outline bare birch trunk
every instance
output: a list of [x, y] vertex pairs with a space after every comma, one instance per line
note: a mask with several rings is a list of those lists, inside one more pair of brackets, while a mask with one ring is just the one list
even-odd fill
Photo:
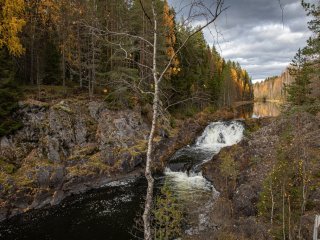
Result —
[[285, 225], [285, 192], [284, 183], [282, 186], [282, 223], [283, 239], [286, 240]]
[[273, 183], [272, 185], [272, 180], [270, 181], [270, 185], [271, 201], [271, 214], [270, 219], [271, 225], [273, 225], [274, 209], [275, 202], [274, 201], [273, 186], [272, 188]]
[[157, 22], [154, 1], [152, 1], [152, 11], [154, 20], [154, 24], [153, 55], [153, 65], [152, 69], [154, 81], [154, 87], [153, 112], [153, 117], [151, 129], [148, 141], [147, 156], [145, 174], [148, 184], [145, 206], [143, 217], [144, 227], [144, 240], [152, 240], [151, 225], [151, 220], [150, 222], [153, 197], [154, 179], [153, 179], [151, 166], [152, 162], [153, 139], [154, 139], [156, 128], [158, 116], [159, 96], [159, 81], [157, 77]]

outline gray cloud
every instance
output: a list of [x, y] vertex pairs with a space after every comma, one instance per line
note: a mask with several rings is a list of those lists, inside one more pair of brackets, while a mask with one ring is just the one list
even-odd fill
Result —
[[[253, 79], [263, 79], [267, 77], [281, 74], [289, 64], [294, 56], [298, 48], [305, 46], [306, 41], [310, 34], [307, 25], [308, 18], [300, 4], [300, 0], [280, 0], [283, 7], [283, 22], [282, 19], [282, 11], [277, 0], [225, 0], [225, 6], [229, 6], [228, 10], [218, 19], [215, 25], [204, 31], [205, 37], [210, 45], [214, 44], [223, 57], [239, 62], [249, 72]], [[182, 6], [186, 5], [189, 0], [171, 0], [170, 3], [177, 9]], [[209, 5], [214, 0], [204, 0]]]

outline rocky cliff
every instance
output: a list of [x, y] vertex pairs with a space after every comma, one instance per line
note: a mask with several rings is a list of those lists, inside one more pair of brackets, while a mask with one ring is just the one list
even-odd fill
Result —
[[65, 196], [103, 185], [105, 183], [132, 172], [143, 162], [148, 132], [148, 126], [141, 116], [141, 111], [126, 110], [120, 111], [109, 111], [103, 101], [82, 101], [71, 99], [51, 104], [30, 100], [20, 103], [20, 109], [17, 114], [24, 124], [24, 128], [12, 136], [2, 137], [0, 143], [0, 220], [33, 208], [38, 208], [50, 204], [55, 204], [61, 201]]
[[293, 82], [293, 78], [290, 75], [288, 70], [287, 70], [279, 76], [275, 77], [269, 78], [262, 82], [254, 84], [253, 86], [254, 92], [254, 96], [256, 100], [277, 100], [281, 101], [285, 100], [286, 96], [285, 90], [284, 89], [285, 85], [288, 85]]

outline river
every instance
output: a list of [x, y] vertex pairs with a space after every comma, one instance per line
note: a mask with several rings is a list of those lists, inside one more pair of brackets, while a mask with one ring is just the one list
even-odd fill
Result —
[[[85, 239], [96, 240], [100, 239], [117, 240], [137, 239], [133, 235], [141, 236], [142, 232], [135, 228], [137, 216], [141, 215], [146, 190], [146, 181], [141, 178], [124, 181], [114, 182], [103, 187], [83, 194], [69, 197], [60, 204], [51, 208], [31, 211], [11, 219], [0, 224], [0, 239], [51, 240], [74, 240]], [[216, 122], [209, 124], [193, 145], [182, 148], [173, 155], [163, 175], [156, 178], [156, 193], [164, 182], [168, 183], [180, 203], [187, 209], [186, 216], [187, 223], [184, 228], [186, 234], [194, 234], [206, 228], [210, 227], [206, 210], [211, 207], [214, 201], [219, 195], [210, 182], [203, 177], [201, 171], [201, 164], [209, 160], [223, 148], [237, 143], [242, 139], [244, 128], [241, 121]], [[274, 103], [255, 103], [254, 106], [250, 105], [242, 106], [239, 111], [239, 118], [252, 117], [275, 116], [280, 112], [279, 107]]]

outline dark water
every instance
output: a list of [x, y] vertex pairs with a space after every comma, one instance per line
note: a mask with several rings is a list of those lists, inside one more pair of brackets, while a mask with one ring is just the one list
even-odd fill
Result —
[[9, 221], [0, 224], [0, 239], [11, 240], [15, 239], [34, 240], [91, 240], [103, 239], [108, 240], [135, 239], [131, 233], [140, 234], [133, 227], [137, 216], [142, 213], [142, 206], [146, 190], [146, 182], [142, 177], [126, 184], [121, 184], [118, 186], [108, 186], [98, 190], [94, 190], [84, 194], [70, 197], [65, 200], [62, 204], [45, 210], [37, 210], [14, 218]]

